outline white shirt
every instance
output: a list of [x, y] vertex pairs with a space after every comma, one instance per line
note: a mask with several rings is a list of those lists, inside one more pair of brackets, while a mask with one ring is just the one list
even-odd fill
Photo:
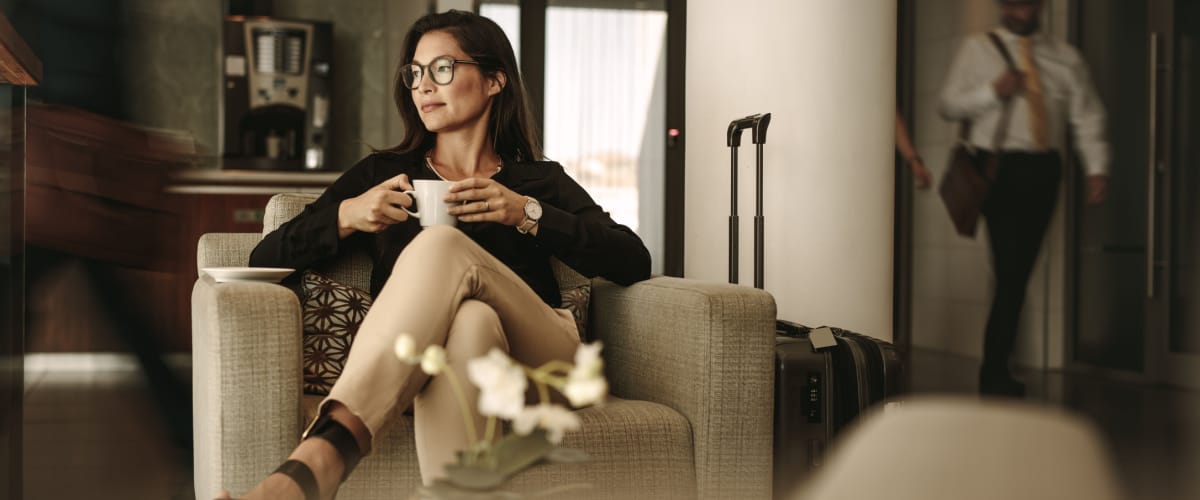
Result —
[[[1062, 150], [1066, 124], [1069, 120], [1082, 161], [1088, 175], [1108, 174], [1111, 155], [1105, 137], [1105, 111], [1090, 81], [1086, 64], [1076, 49], [1063, 41], [1038, 33], [1033, 35], [1033, 56], [1043, 90], [1047, 127], [1052, 149]], [[949, 70], [941, 92], [939, 113], [948, 120], [971, 120], [972, 126], [968, 143], [984, 149], [993, 150], [995, 129], [1002, 113], [1002, 102], [995, 93], [992, 84], [1007, 68], [1005, 60], [985, 32], [970, 37], [963, 42]], [[1005, 151], [1038, 152], [1030, 126], [1029, 104], [1023, 93], [1013, 96], [1009, 127], [1001, 149]], [[1019, 36], [1001, 28], [995, 30], [1008, 49], [1018, 69], [1024, 71]]]

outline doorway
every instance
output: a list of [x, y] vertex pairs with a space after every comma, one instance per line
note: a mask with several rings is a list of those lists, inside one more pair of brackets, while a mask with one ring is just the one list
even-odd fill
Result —
[[[1073, 197], [1074, 220], [1072, 316], [1068, 352], [1073, 366], [1111, 371], [1147, 381], [1200, 389], [1200, 197], [1200, 146], [1195, 139], [1200, 118], [1200, 0], [1091, 0], [1074, 2], [1075, 42], [1091, 69], [1093, 82], [1108, 111], [1108, 131], [1112, 152], [1109, 201], [1097, 206], [1085, 206], [1081, 196]], [[1080, 193], [1083, 180], [1077, 175], [1072, 184]]]

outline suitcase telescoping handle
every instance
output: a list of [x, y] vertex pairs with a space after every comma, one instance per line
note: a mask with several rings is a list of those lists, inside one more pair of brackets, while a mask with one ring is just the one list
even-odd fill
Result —
[[729, 218], [729, 283], [738, 283], [738, 238], [739, 230], [737, 210], [738, 178], [737, 168], [738, 160], [737, 151], [741, 141], [742, 131], [750, 128], [752, 132], [752, 141], [756, 146], [756, 201], [754, 253], [754, 286], [760, 289], [764, 288], [764, 228], [763, 205], [763, 150], [771, 117], [770, 113], [752, 115], [732, 121], [727, 130], [727, 144], [731, 151], [731, 210]]

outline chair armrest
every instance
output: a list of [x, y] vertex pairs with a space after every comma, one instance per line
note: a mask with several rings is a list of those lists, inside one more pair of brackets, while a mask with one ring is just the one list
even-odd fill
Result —
[[247, 491], [284, 459], [298, 441], [302, 430], [301, 413], [302, 370], [301, 366], [302, 328], [299, 300], [290, 289], [275, 284], [251, 282], [217, 283], [209, 275], [202, 275], [195, 283], [192, 296], [193, 406], [194, 438], [194, 479], [197, 498], [214, 498], [222, 487], [237, 492]]
[[774, 381], [773, 366], [775, 303], [770, 293], [748, 287], [658, 276], [625, 288], [603, 280], [594, 280], [590, 326], [604, 343], [605, 366], [614, 394], [624, 398], [652, 401], [674, 408], [689, 420], [693, 434], [698, 498], [769, 498], [771, 494]]
[[197, 271], [207, 267], [242, 267], [248, 265], [250, 253], [262, 238], [260, 233], [207, 233], [200, 236], [197, 246]]

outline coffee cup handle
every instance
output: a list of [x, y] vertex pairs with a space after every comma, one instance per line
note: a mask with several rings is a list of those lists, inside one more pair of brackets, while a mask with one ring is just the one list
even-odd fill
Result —
[[[414, 212], [410, 210], [406, 207], [401, 206], [400, 208], [406, 212], [410, 215], [419, 219], [420, 217], [419, 210], [418, 206], [418, 212]], [[416, 199], [416, 192], [412, 190], [401, 191], [408, 195], [415, 203]]]

